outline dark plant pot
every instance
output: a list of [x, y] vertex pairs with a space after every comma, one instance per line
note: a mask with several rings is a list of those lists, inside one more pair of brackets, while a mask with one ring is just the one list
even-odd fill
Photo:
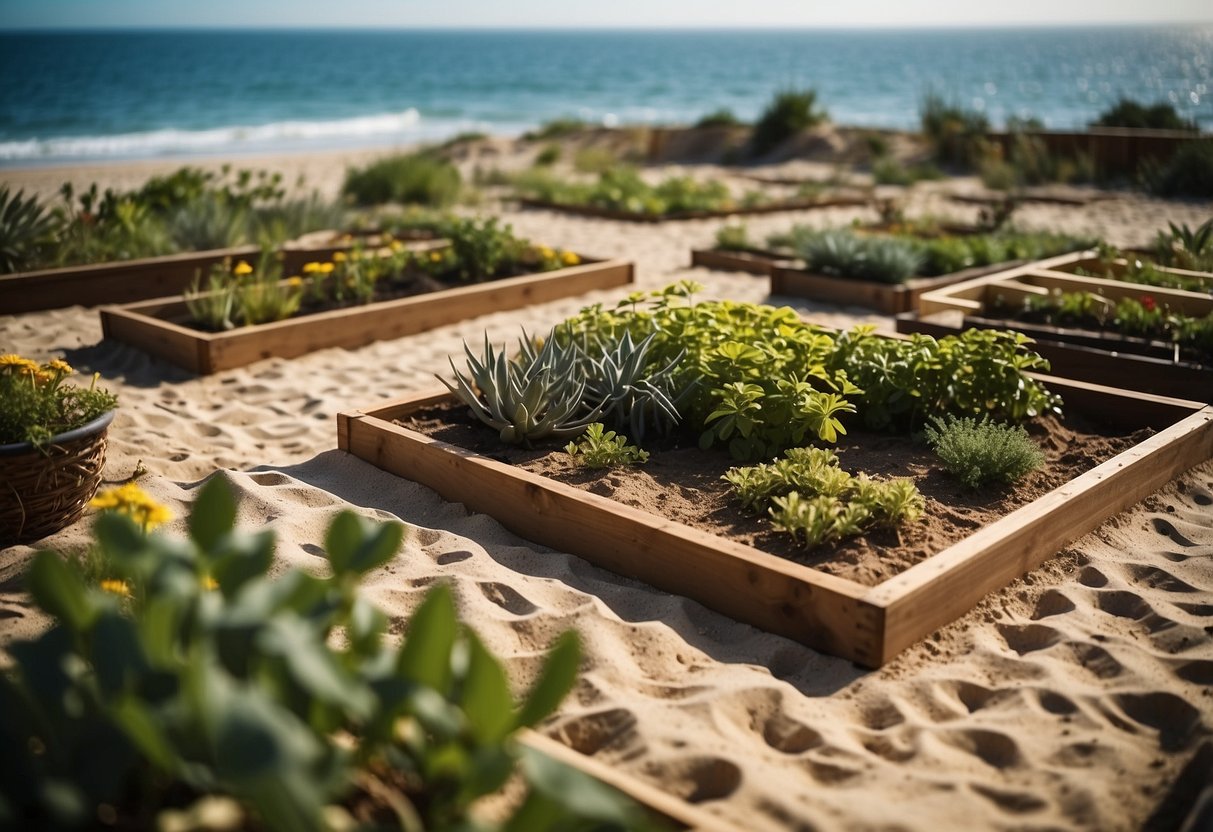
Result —
[[107, 439], [107, 430], [116, 413], [111, 411], [79, 428], [54, 436], [40, 450], [27, 442], [0, 445], [0, 547], [38, 539], [69, 525], [80, 516], [101, 482]]

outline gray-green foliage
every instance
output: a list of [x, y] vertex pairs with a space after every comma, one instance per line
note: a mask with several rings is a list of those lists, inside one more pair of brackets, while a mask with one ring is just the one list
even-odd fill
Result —
[[790, 534], [807, 548], [857, 535], [877, 526], [895, 527], [904, 522], [913, 522], [921, 516], [926, 504], [912, 481], [905, 479], [877, 481], [864, 474], [852, 475], [842, 469], [833, 451], [812, 447], [790, 448], [782, 458], [771, 463], [731, 469], [722, 477], [730, 483], [743, 507], [754, 512], [767, 514], [776, 527]]
[[920, 270], [924, 262], [923, 256], [912, 243], [894, 238], [871, 235], [860, 235], [848, 230], [835, 229], [809, 233], [802, 233], [796, 238], [797, 252], [804, 259], [809, 270], [835, 276], [893, 284], [904, 282]]
[[971, 488], [978, 488], [990, 482], [1012, 483], [1044, 464], [1044, 456], [1022, 427], [993, 422], [985, 418], [979, 421], [971, 417], [933, 417], [925, 429], [926, 438], [949, 472]]
[[275, 542], [271, 530], [249, 534], [235, 528], [236, 503], [222, 479], [204, 486], [191, 512], [188, 541], [147, 533], [122, 513], [106, 512], [97, 518], [95, 556], [129, 597], [91, 586], [77, 563], [43, 551], [31, 563], [27, 584], [37, 605], [56, 619], [55, 627], [35, 639], [10, 645], [15, 665], [0, 677], [0, 815], [5, 825], [27, 829], [94, 827], [101, 806], [116, 816], [119, 828], [155, 828], [162, 809], [185, 809], [201, 795], [227, 796], [244, 805], [245, 823], [280, 832], [353, 828], [342, 804], [360, 794], [379, 796], [391, 819], [386, 828], [425, 829], [631, 828], [644, 825], [631, 805], [603, 795], [603, 786], [546, 759], [525, 759], [526, 795], [499, 827], [480, 825], [468, 816], [472, 802], [501, 788], [516, 769], [512, 733], [549, 715], [574, 683], [580, 649], [573, 633], [558, 637], [528, 695], [515, 702], [503, 668], [474, 633], [458, 624], [450, 589], [432, 589], [407, 623], [403, 645], [388, 636], [389, 618], [358, 592], [359, 580], [397, 555], [404, 531], [399, 523], [373, 523], [349, 511], [337, 515], [324, 536], [330, 575], [323, 578], [294, 569], [269, 577]]
[[606, 402], [603, 417], [619, 425], [626, 425], [636, 440], [643, 440], [651, 427], [664, 434], [679, 422], [678, 402], [687, 392], [675, 393], [674, 374], [683, 356], [682, 352], [661, 364], [654, 364], [650, 359], [656, 332], [635, 343], [630, 331], [626, 331], [614, 342], [604, 342], [596, 349], [584, 348], [584, 369], [591, 400]]
[[589, 425], [580, 439], [565, 446], [565, 450], [582, 464], [590, 468], [600, 468], [642, 463], [648, 460], [650, 454], [637, 446], [629, 444], [626, 436], [617, 435], [615, 431], [607, 431], [602, 423], [594, 423]]
[[581, 352], [575, 345], [549, 337], [540, 348], [524, 332], [519, 341], [519, 354], [511, 360], [504, 349], [496, 350], [485, 335], [483, 354], [479, 358], [464, 344], [468, 372], [466, 376], [450, 361], [455, 377], [454, 385], [439, 376], [441, 381], [469, 407], [478, 420], [498, 431], [502, 441], [514, 444], [529, 444], [542, 438], [567, 439], [580, 434], [590, 424], [601, 418], [607, 403], [601, 402], [589, 408], [583, 407], [587, 382], [581, 366]]
[[33, 268], [40, 264], [54, 246], [61, 223], [35, 196], [25, 197], [23, 190], [12, 194], [8, 185], [0, 186], [0, 273], [18, 272]]

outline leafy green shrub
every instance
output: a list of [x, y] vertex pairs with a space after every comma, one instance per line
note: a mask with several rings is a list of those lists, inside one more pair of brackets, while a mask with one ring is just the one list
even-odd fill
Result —
[[493, 277], [504, 265], [517, 259], [520, 249], [526, 245], [515, 237], [510, 226], [499, 227], [497, 218], [492, 217], [479, 220], [470, 218], [454, 220], [446, 229], [450, 242], [450, 250], [461, 278], [465, 280], [478, 281]]
[[522, 138], [529, 140], [549, 140], [567, 137], [587, 130], [590, 126], [588, 122], [578, 118], [564, 117], [547, 121], [536, 130], [525, 133]]
[[777, 93], [758, 118], [749, 142], [748, 150], [751, 156], [760, 156], [769, 152], [781, 143], [807, 129], [828, 120], [828, 114], [823, 110], [816, 110], [817, 96], [813, 89], [791, 90]]
[[175, 207], [166, 218], [167, 231], [176, 244], [185, 250], [201, 251], [236, 246], [249, 242], [248, 230], [251, 223], [247, 207], [241, 206], [232, 206], [213, 195], [207, 194]]
[[1012, 483], [1044, 464], [1044, 456], [1022, 427], [992, 422], [985, 418], [979, 421], [971, 417], [933, 417], [925, 429], [926, 438], [949, 472], [974, 490], [990, 482]]
[[1213, 271], [1213, 218], [1209, 218], [1194, 231], [1185, 223], [1179, 226], [1169, 222], [1169, 233], [1158, 231], [1154, 246], [1155, 256], [1161, 264], [1189, 270], [1206, 271]]
[[860, 235], [848, 230], [840, 229], [801, 234], [797, 242], [797, 253], [804, 259], [809, 270], [835, 276], [893, 284], [901, 283], [917, 273], [923, 264], [923, 257], [912, 243], [895, 238], [871, 235]]
[[1180, 116], [1173, 105], [1168, 102], [1159, 102], [1148, 105], [1121, 96], [1116, 103], [1101, 113], [1099, 117], [1091, 123], [1091, 127], [1111, 127], [1159, 129], [1197, 132], [1198, 128], [1195, 123]]
[[706, 114], [695, 121], [694, 128], [732, 127], [743, 124], [729, 108], [722, 108]]
[[841, 469], [836, 455], [828, 449], [806, 447], [788, 449], [783, 458], [770, 463], [730, 469], [722, 478], [729, 482], [743, 507], [755, 513], [767, 513], [774, 525], [801, 541], [806, 548], [860, 534], [869, 528], [881, 526], [891, 527], [920, 519], [926, 502], [909, 479], [875, 481], [862, 474], [854, 476]]
[[1204, 138], [1183, 143], [1166, 163], [1143, 165], [1141, 176], [1148, 190], [1160, 196], [1173, 197], [1213, 198], [1213, 139]]
[[45, 208], [35, 196], [25, 198], [23, 190], [13, 194], [6, 184], [0, 187], [0, 273], [19, 272], [34, 268], [43, 263], [54, 246], [61, 229], [61, 220]]
[[986, 136], [989, 131], [989, 122], [984, 113], [945, 101], [943, 97], [930, 91], [924, 97], [920, 105], [920, 120], [923, 132], [934, 148], [935, 157], [938, 162], [968, 169], [975, 167], [987, 152]]
[[573, 166], [576, 171], [584, 173], [594, 173], [599, 174], [610, 170], [620, 163], [615, 153], [606, 148], [588, 147], [577, 150], [573, 159]]
[[413, 203], [439, 207], [452, 204], [458, 196], [461, 188], [461, 178], [459, 172], [453, 165], [430, 152], [423, 151], [415, 153], [390, 155], [371, 163], [364, 168], [350, 169], [347, 173], [342, 193], [357, 205], [374, 205], [392, 202], [408, 204]]
[[97, 388], [97, 374], [88, 389], [64, 382], [75, 371], [64, 361], [58, 358], [42, 364], [15, 354], [0, 355], [0, 445], [27, 442], [39, 447], [55, 435], [81, 427], [117, 407], [117, 398], [103, 388]]
[[549, 144], [542, 148], [535, 158], [534, 165], [540, 167], [549, 167], [555, 164], [561, 158], [561, 148], [557, 143]]
[[[133, 489], [101, 501], [93, 557], [107, 579], [90, 585], [79, 562], [42, 551], [32, 562], [26, 580], [36, 604], [56, 619], [56, 627], [36, 639], [11, 645], [15, 666], [0, 677], [0, 740], [5, 776], [0, 782], [0, 815], [31, 828], [93, 827], [98, 821], [123, 828], [154, 828], [171, 816], [189, 815], [208, 797], [236, 810], [237, 826], [284, 831], [353, 828], [355, 815], [373, 807], [393, 828], [470, 829], [472, 802], [505, 786], [520, 759], [510, 735], [550, 714], [574, 683], [580, 649], [573, 633], [558, 637], [527, 697], [515, 704], [503, 668], [473, 632], [459, 626], [449, 588], [432, 589], [409, 621], [403, 646], [386, 638], [389, 618], [357, 592], [360, 580], [398, 554], [404, 532], [400, 523], [372, 523], [349, 511], [336, 515], [325, 537], [330, 577], [318, 577], [294, 569], [270, 578], [275, 539], [271, 530], [248, 535], [235, 529], [236, 503], [224, 482], [217, 477], [201, 489], [189, 520], [189, 541], [174, 541], [148, 531], [147, 500]], [[629, 828], [646, 825], [636, 808], [592, 780], [532, 752], [523, 752], [521, 771], [527, 790], [500, 828]]]
[[649, 459], [649, 453], [634, 445], [630, 445], [626, 436], [617, 435], [615, 431], [606, 431], [603, 423], [591, 423], [578, 441], [570, 442], [564, 449], [582, 464], [589, 468], [604, 468], [643, 463]]
[[930, 181], [942, 178], [942, 174], [937, 167], [931, 164], [922, 164], [907, 166], [890, 157], [884, 156], [876, 159], [872, 166], [872, 174], [875, 183], [879, 185], [893, 185], [908, 186], [920, 181]]
[[719, 228], [715, 236], [715, 246], [720, 249], [729, 250], [743, 250], [751, 247], [751, 242], [748, 235], [748, 230], [746, 224], [725, 224]]

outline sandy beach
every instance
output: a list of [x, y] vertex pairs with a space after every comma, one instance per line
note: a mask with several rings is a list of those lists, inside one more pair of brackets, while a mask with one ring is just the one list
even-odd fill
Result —
[[[352, 351], [326, 350], [292, 360], [273, 359], [208, 377], [195, 377], [123, 344], [103, 340], [96, 310], [79, 307], [0, 318], [0, 350], [42, 359], [61, 356], [83, 373], [99, 371], [122, 406], [110, 430], [106, 480], [124, 482], [141, 462], [149, 472], [139, 482], [177, 515], [168, 531], [182, 532], [188, 505], [208, 477], [226, 477], [241, 497], [240, 521], [247, 529], [267, 525], [278, 533], [277, 564], [322, 570], [318, 547], [331, 514], [351, 505], [370, 517], [401, 519], [408, 528], [404, 551], [367, 581], [370, 599], [403, 619], [437, 580], [453, 585], [462, 616], [504, 660], [519, 687], [532, 680], [542, 651], [567, 627], [580, 631], [586, 651], [577, 687], [543, 731], [580, 751], [694, 804], [738, 830], [1125, 830], [1174, 828], [1194, 797], [1185, 772], [1213, 731], [1213, 461], [1205, 461], [878, 670], [866, 670], [517, 537], [493, 520], [336, 450], [335, 414], [413, 391], [434, 389], [464, 340], [513, 340], [520, 328], [539, 333], [590, 303], [615, 303], [621, 292], [602, 292], [480, 318]], [[892, 332], [892, 318], [798, 299], [768, 298], [765, 278], [688, 268], [690, 248], [710, 245], [723, 220], [636, 225], [489, 204], [477, 209], [498, 214], [522, 236], [597, 257], [621, 257], [637, 263], [638, 288], [655, 289], [685, 277], [703, 283], [708, 297], [789, 304], [813, 321], [837, 327], [866, 322]], [[1026, 204], [1014, 216], [1021, 227], [1097, 234], [1120, 246], [1144, 245], [1169, 221], [1195, 226], [1213, 214], [1213, 203], [1170, 202], [1118, 191], [1086, 206]], [[50, 197], [65, 180], [129, 188], [182, 165], [172, 161], [3, 170], [0, 181]], [[194, 161], [202, 167], [266, 167], [331, 197], [337, 195], [345, 170], [386, 150]], [[32, 635], [46, 624], [22, 593], [20, 575], [36, 548], [18, 545], [0, 552], [0, 641]], [[976, 179], [922, 183], [903, 194], [909, 213], [973, 219], [976, 207], [952, 202], [946, 193], [981, 189]], [[876, 219], [871, 209], [836, 208], [765, 215], [745, 221], [755, 238], [799, 222], [822, 226]], [[90, 536], [88, 516], [39, 546], [79, 548]], [[465, 167], [514, 164], [505, 139], [500, 150], [460, 162]], [[695, 168], [739, 181], [735, 170]], [[765, 173], [805, 171], [794, 163]]]

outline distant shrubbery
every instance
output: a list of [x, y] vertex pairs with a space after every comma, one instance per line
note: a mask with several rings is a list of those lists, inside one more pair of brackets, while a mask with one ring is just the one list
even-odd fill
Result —
[[1163, 102], [1147, 105], [1122, 97], [1114, 105], [1103, 112], [1096, 120], [1091, 123], [1091, 127], [1111, 127], [1159, 129], [1197, 132], [1198, 128], [1194, 122], [1183, 118], [1170, 103]]
[[1176, 197], [1213, 198], [1213, 139], [1203, 139], [1183, 144], [1167, 163], [1147, 165], [1142, 172], [1142, 180], [1147, 189], [1161, 196]]
[[355, 204], [364, 206], [388, 203], [417, 204], [432, 206], [443, 206], [451, 204], [458, 198], [461, 187], [461, 178], [458, 170], [450, 163], [425, 150], [416, 153], [391, 155], [373, 162], [364, 168], [348, 170], [342, 193]]
[[548, 121], [535, 130], [524, 133], [523, 138], [527, 140], [548, 140], [566, 137], [589, 128], [589, 123], [579, 118], [564, 117]]
[[722, 108], [704, 115], [693, 125], [697, 128], [724, 127], [737, 126], [743, 124], [729, 108]]
[[981, 112], [965, 108], [958, 104], [945, 101], [940, 95], [932, 92], [925, 96], [920, 106], [920, 120], [923, 133], [932, 144], [936, 162], [971, 170], [978, 165], [986, 151], [986, 137], [990, 127], [987, 117]]
[[828, 114], [823, 110], [818, 110], [816, 92], [811, 89], [797, 91], [791, 90], [778, 93], [767, 106], [755, 124], [748, 149], [751, 156], [760, 156], [769, 152], [781, 143], [805, 130], [828, 120]]

